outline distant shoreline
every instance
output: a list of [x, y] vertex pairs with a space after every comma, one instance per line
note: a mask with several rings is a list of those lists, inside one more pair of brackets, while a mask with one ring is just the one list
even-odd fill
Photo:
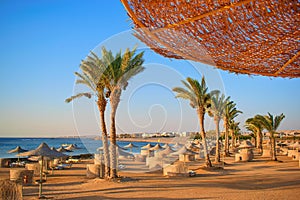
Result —
[[174, 137], [156, 137], [151, 138], [117, 138], [117, 141], [132, 142], [144, 142], [161, 143], [176, 143], [172, 140], [174, 140]]

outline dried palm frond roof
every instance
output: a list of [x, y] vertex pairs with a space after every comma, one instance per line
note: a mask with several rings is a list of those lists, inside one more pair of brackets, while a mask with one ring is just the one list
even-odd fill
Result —
[[300, 60], [299, 56], [300, 38], [300, 3], [296, 0], [272, 0], [268, 1], [262, 0], [218, 0], [214, 1], [188, 0], [120, 0], [123, 4], [134, 24], [135, 34], [139, 39], [145, 43], [156, 52], [166, 57], [191, 60], [206, 63], [231, 72], [249, 74], [257, 74], [266, 76], [281, 77], [300, 77]]

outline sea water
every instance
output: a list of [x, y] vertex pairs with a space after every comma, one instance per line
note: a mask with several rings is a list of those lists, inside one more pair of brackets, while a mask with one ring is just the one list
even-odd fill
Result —
[[[74, 152], [68, 152], [64, 154], [71, 155], [77, 155], [90, 153], [92, 154], [97, 153], [97, 149], [102, 146], [102, 140], [95, 140], [92, 138], [0, 138], [0, 158], [12, 158], [16, 157], [16, 153], [10, 154], [6, 152], [10, 151], [20, 145], [22, 149], [31, 150], [35, 149], [43, 142], [47, 143], [51, 147], [58, 148], [65, 144], [74, 144], [79, 148], [72, 151]], [[132, 143], [138, 147], [126, 150], [135, 154], [140, 153], [140, 148], [148, 143], [146, 142], [132, 142]], [[117, 141], [117, 143], [120, 147], [124, 147], [124, 146], [129, 144], [131, 142], [124, 141]], [[150, 144], [154, 145], [157, 143], [152, 143]]]

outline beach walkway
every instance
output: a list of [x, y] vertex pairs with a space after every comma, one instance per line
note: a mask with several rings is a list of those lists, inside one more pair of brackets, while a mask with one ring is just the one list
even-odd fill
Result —
[[[224, 170], [212, 170], [208, 171], [200, 168], [193, 163], [190, 167], [197, 171], [197, 177], [192, 177], [170, 178], [163, 177], [161, 171], [151, 172], [146, 173], [138, 170], [141, 166], [132, 164], [132, 161], [122, 161], [126, 166], [125, 170], [120, 172], [120, 175], [129, 178], [124, 178], [119, 182], [109, 182], [99, 179], [86, 179], [86, 164], [74, 164], [72, 169], [62, 170], [56, 170], [54, 174], [48, 177], [47, 181], [44, 185], [44, 195], [50, 199], [151, 199], [298, 199], [300, 195], [300, 169], [298, 165], [298, 161], [294, 161], [286, 156], [278, 156], [280, 162], [273, 162], [266, 159], [260, 158], [252, 162], [243, 162], [235, 163], [233, 157], [226, 158], [226, 165]], [[24, 200], [36, 199], [38, 194], [38, 185], [32, 186], [25, 186], [23, 192], [24, 196]], [[9, 169], [2, 168], [0, 171], [0, 178], [8, 178], [9, 174]]]

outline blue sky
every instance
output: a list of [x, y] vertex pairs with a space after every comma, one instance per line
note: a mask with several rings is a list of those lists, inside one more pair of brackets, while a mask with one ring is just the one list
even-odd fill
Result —
[[[75, 77], [73, 73], [78, 70], [79, 63], [89, 52], [100, 44], [107, 42], [118, 49], [119, 38], [115, 35], [121, 35], [124, 43], [136, 44], [138, 41], [126, 39], [126, 35], [119, 34], [130, 30], [132, 25], [122, 5], [119, 0], [105, 1], [46, 0], [42, 1], [0, 0], [0, 72], [2, 76], [0, 80], [1, 97], [0, 136], [4, 137], [13, 136], [47, 136], [95, 134], [99, 132], [97, 125], [97, 112], [91, 100], [82, 99], [74, 102], [74, 114], [71, 104], [65, 104], [64, 99], [72, 95]], [[299, 89], [300, 79], [293, 79], [273, 78], [257, 76], [237, 75], [215, 69], [200, 64], [163, 58], [146, 48], [145, 62], [146, 70], [131, 81], [129, 88], [123, 93], [122, 101], [118, 110], [118, 122], [119, 132], [186, 131], [194, 131], [198, 128], [196, 114], [185, 101], [175, 99], [171, 88], [180, 84], [180, 80], [188, 76], [199, 79], [203, 73], [207, 77], [210, 89], [220, 89], [237, 103], [238, 108], [244, 112], [238, 119], [242, 122], [256, 114], [265, 114], [269, 112], [273, 114], [285, 113], [286, 117], [279, 129], [300, 129], [299, 117], [300, 109], [299, 101], [300, 97]], [[207, 116], [207, 121], [206, 125], [207, 129], [215, 129]]]

